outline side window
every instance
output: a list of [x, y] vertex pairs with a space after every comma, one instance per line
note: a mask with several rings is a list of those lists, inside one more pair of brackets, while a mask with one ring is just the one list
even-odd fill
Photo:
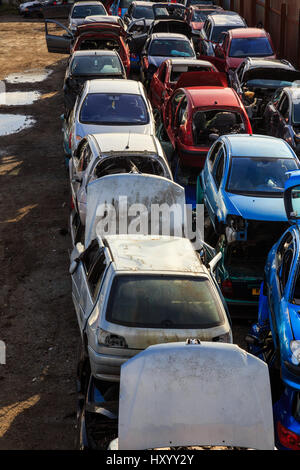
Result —
[[166, 64], [164, 64], [161, 71], [160, 72], [159, 77], [158, 77], [161, 82], [164, 83], [166, 75], [166, 68], [167, 70]]
[[184, 97], [178, 107], [176, 114], [175, 123], [176, 127], [178, 127], [182, 125], [186, 122], [187, 117], [188, 103], [186, 97]]
[[277, 272], [279, 280], [281, 292], [283, 291], [287, 282], [291, 264], [293, 256], [293, 238], [291, 232], [288, 232], [283, 238], [278, 248], [276, 255]]
[[175, 118], [176, 112], [178, 105], [183, 97], [184, 96], [184, 92], [181, 91], [179, 92], [173, 96], [171, 104], [171, 118], [173, 124]]
[[90, 148], [88, 144], [87, 144], [83, 146], [79, 160], [78, 171], [85, 171], [88, 166], [90, 162], [92, 157], [92, 153]]
[[216, 161], [216, 158], [222, 146], [222, 144], [223, 143], [219, 142], [215, 144], [211, 150], [210, 154], [208, 158], [208, 165], [211, 172], [213, 171], [214, 165]]
[[218, 155], [215, 166], [214, 165], [213, 175], [217, 188], [219, 189], [223, 176], [224, 170], [224, 159], [225, 161], [224, 153], [224, 149], [222, 148], [218, 154]]
[[281, 267], [279, 276], [281, 291], [282, 294], [288, 281], [289, 274], [293, 257], [293, 251], [291, 246], [284, 254]]
[[288, 115], [289, 107], [289, 103], [288, 98], [286, 94], [283, 94], [278, 105], [278, 110], [283, 117], [287, 117]]
[[211, 39], [210, 38], [212, 27], [211, 23], [208, 23], [207, 27], [207, 31], [206, 33], [207, 39]]
[[100, 255], [96, 258], [94, 263], [92, 264], [87, 278], [90, 291], [94, 299], [95, 299], [99, 291], [101, 284], [104, 272], [106, 267], [105, 256], [103, 252], [100, 252]]

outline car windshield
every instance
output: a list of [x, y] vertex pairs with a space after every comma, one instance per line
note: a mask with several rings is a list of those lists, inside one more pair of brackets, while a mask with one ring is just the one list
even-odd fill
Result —
[[229, 57], [247, 57], [249, 56], [254, 57], [261, 57], [273, 55], [274, 52], [267, 37], [254, 37], [252, 38], [236, 38], [232, 39], [230, 48]]
[[154, 19], [154, 13], [152, 7], [152, 5], [148, 6], [150, 7], [144, 6], [136, 6], [132, 14], [132, 17], [136, 19], [142, 18], [149, 19]]
[[291, 158], [257, 157], [232, 157], [230, 172], [227, 183], [227, 191], [230, 192], [243, 195], [254, 194], [282, 196], [284, 189], [284, 184], [287, 178], [286, 173], [288, 171], [299, 169], [299, 166], [295, 159]]
[[295, 103], [294, 101], [292, 115], [292, 120], [293, 124], [299, 125], [300, 123], [300, 97], [299, 99], [299, 103]]
[[208, 14], [211, 13], [211, 10], [194, 10], [193, 12], [192, 21], [195, 22], [204, 22], [206, 19]]
[[103, 125], [129, 125], [133, 124], [138, 125], [143, 125], [149, 123], [149, 117], [145, 102], [142, 96], [134, 94], [120, 94], [98, 93], [92, 93], [87, 95], [82, 105], [80, 113], [80, 122]]
[[214, 293], [208, 280], [204, 278], [156, 275], [142, 275], [134, 276], [125, 275], [117, 276], [114, 280], [106, 314], [107, 321], [129, 326], [153, 328], [208, 328], [222, 324], [222, 314]]
[[188, 40], [180, 40], [175, 39], [169, 40], [157, 39], [152, 41], [149, 52], [149, 56], [173, 57], [194, 57], [195, 55], [193, 50]]
[[77, 19], [84, 18], [88, 16], [103, 15], [107, 15], [107, 13], [104, 6], [100, 4], [98, 5], [84, 5], [75, 6], [72, 13], [72, 18]]
[[254, 88], [258, 87], [274, 89], [293, 86], [292, 85], [293, 82], [287, 81], [278, 80], [266, 79], [252, 79], [254, 80], [249, 80], [244, 84], [243, 85], [250, 88]]
[[244, 27], [244, 24], [242, 23], [238, 25], [231, 25], [215, 26], [213, 27], [212, 32], [211, 40], [214, 42], [219, 42], [223, 41], [225, 33], [229, 30], [231, 30]]
[[90, 56], [75, 56], [71, 64], [71, 74], [75, 76], [78, 75], [92, 75], [97, 74], [110, 75], [122, 75], [123, 71], [121, 63], [119, 58], [115, 55], [97, 56], [98, 55]]

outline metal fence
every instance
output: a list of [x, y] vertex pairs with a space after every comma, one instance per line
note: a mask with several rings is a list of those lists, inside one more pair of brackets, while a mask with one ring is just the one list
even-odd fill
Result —
[[280, 58], [285, 58], [291, 61], [296, 67], [300, 68], [300, 0], [218, 0], [218, 4], [227, 9], [236, 11], [245, 18], [249, 26], [259, 26], [264, 28], [271, 34], [277, 53]]

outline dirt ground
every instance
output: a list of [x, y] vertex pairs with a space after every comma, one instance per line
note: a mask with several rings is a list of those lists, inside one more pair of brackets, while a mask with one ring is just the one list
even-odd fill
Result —
[[[13, 107], [0, 107], [0, 113], [17, 113], [33, 116], [37, 124], [33, 127], [9, 136], [0, 137], [0, 171], [1, 181], [0, 204], [0, 286], [0, 339], [6, 343], [6, 365], [0, 365], [0, 449], [73, 449], [75, 440], [76, 402], [76, 388], [75, 384], [77, 352], [79, 333], [71, 299], [71, 284], [68, 272], [71, 241], [67, 232], [68, 223], [69, 190], [62, 150], [61, 115], [63, 107], [61, 91], [67, 57], [47, 52], [44, 36], [44, 25], [42, 20], [23, 20], [17, 17], [1, 17], [0, 18], [0, 80], [4, 79], [9, 73], [44, 67], [53, 69], [53, 73], [44, 81], [34, 84], [7, 84], [7, 91], [39, 91], [43, 96], [32, 105]], [[236, 325], [234, 329], [235, 341], [243, 346], [243, 337], [249, 326]]]

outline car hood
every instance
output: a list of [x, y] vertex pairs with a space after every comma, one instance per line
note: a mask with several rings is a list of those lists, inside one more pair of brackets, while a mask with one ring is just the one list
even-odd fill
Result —
[[121, 367], [118, 433], [120, 450], [135, 450], [193, 446], [193, 445], [224, 446], [274, 450], [274, 437], [272, 404], [268, 368], [264, 362], [243, 350], [236, 345], [201, 341], [201, 344], [172, 343], [160, 344], [149, 347], [124, 363]]
[[[178, 229], [182, 229], [185, 211], [185, 192], [183, 187], [164, 177], [154, 175], [138, 174], [131, 173], [125, 174], [120, 174], [122, 173], [105, 176], [93, 181], [87, 185], [87, 206], [85, 237], [85, 246], [88, 246], [92, 240], [99, 236], [103, 236], [101, 229], [101, 221], [113, 220], [114, 214], [109, 212], [110, 207], [115, 208], [116, 220], [120, 221], [120, 198], [126, 198], [126, 204], [128, 208], [134, 204], [143, 204], [147, 210], [148, 216], [148, 222], [147, 227], [149, 235], [151, 232], [151, 205], [167, 203], [170, 207], [175, 204], [178, 211], [178, 217], [174, 217], [174, 230]], [[112, 228], [114, 234], [127, 233], [127, 229], [131, 221], [136, 220], [137, 213], [133, 217], [125, 213], [125, 225], [124, 229], [118, 224]], [[105, 207], [107, 212], [104, 212]]]
[[227, 213], [237, 215], [239, 215], [245, 219], [249, 220], [270, 221], [287, 221], [287, 218], [285, 210], [283, 197], [275, 198], [262, 197], [238, 195], [237, 194], [227, 193]]
[[271, 67], [256, 67], [246, 71], [243, 77], [243, 83], [251, 80], [260, 79], [267, 79], [274, 80], [289, 81], [294, 82], [292, 81], [300, 80], [300, 71]]
[[94, 22], [96, 23], [91, 22], [91, 23], [79, 25], [77, 29], [77, 34], [79, 35], [87, 33], [102, 33], [107, 34], [107, 33], [124, 37], [126, 33], [124, 29], [121, 25], [115, 24], [110, 24], [106, 22], [100, 23], [102, 22]]

